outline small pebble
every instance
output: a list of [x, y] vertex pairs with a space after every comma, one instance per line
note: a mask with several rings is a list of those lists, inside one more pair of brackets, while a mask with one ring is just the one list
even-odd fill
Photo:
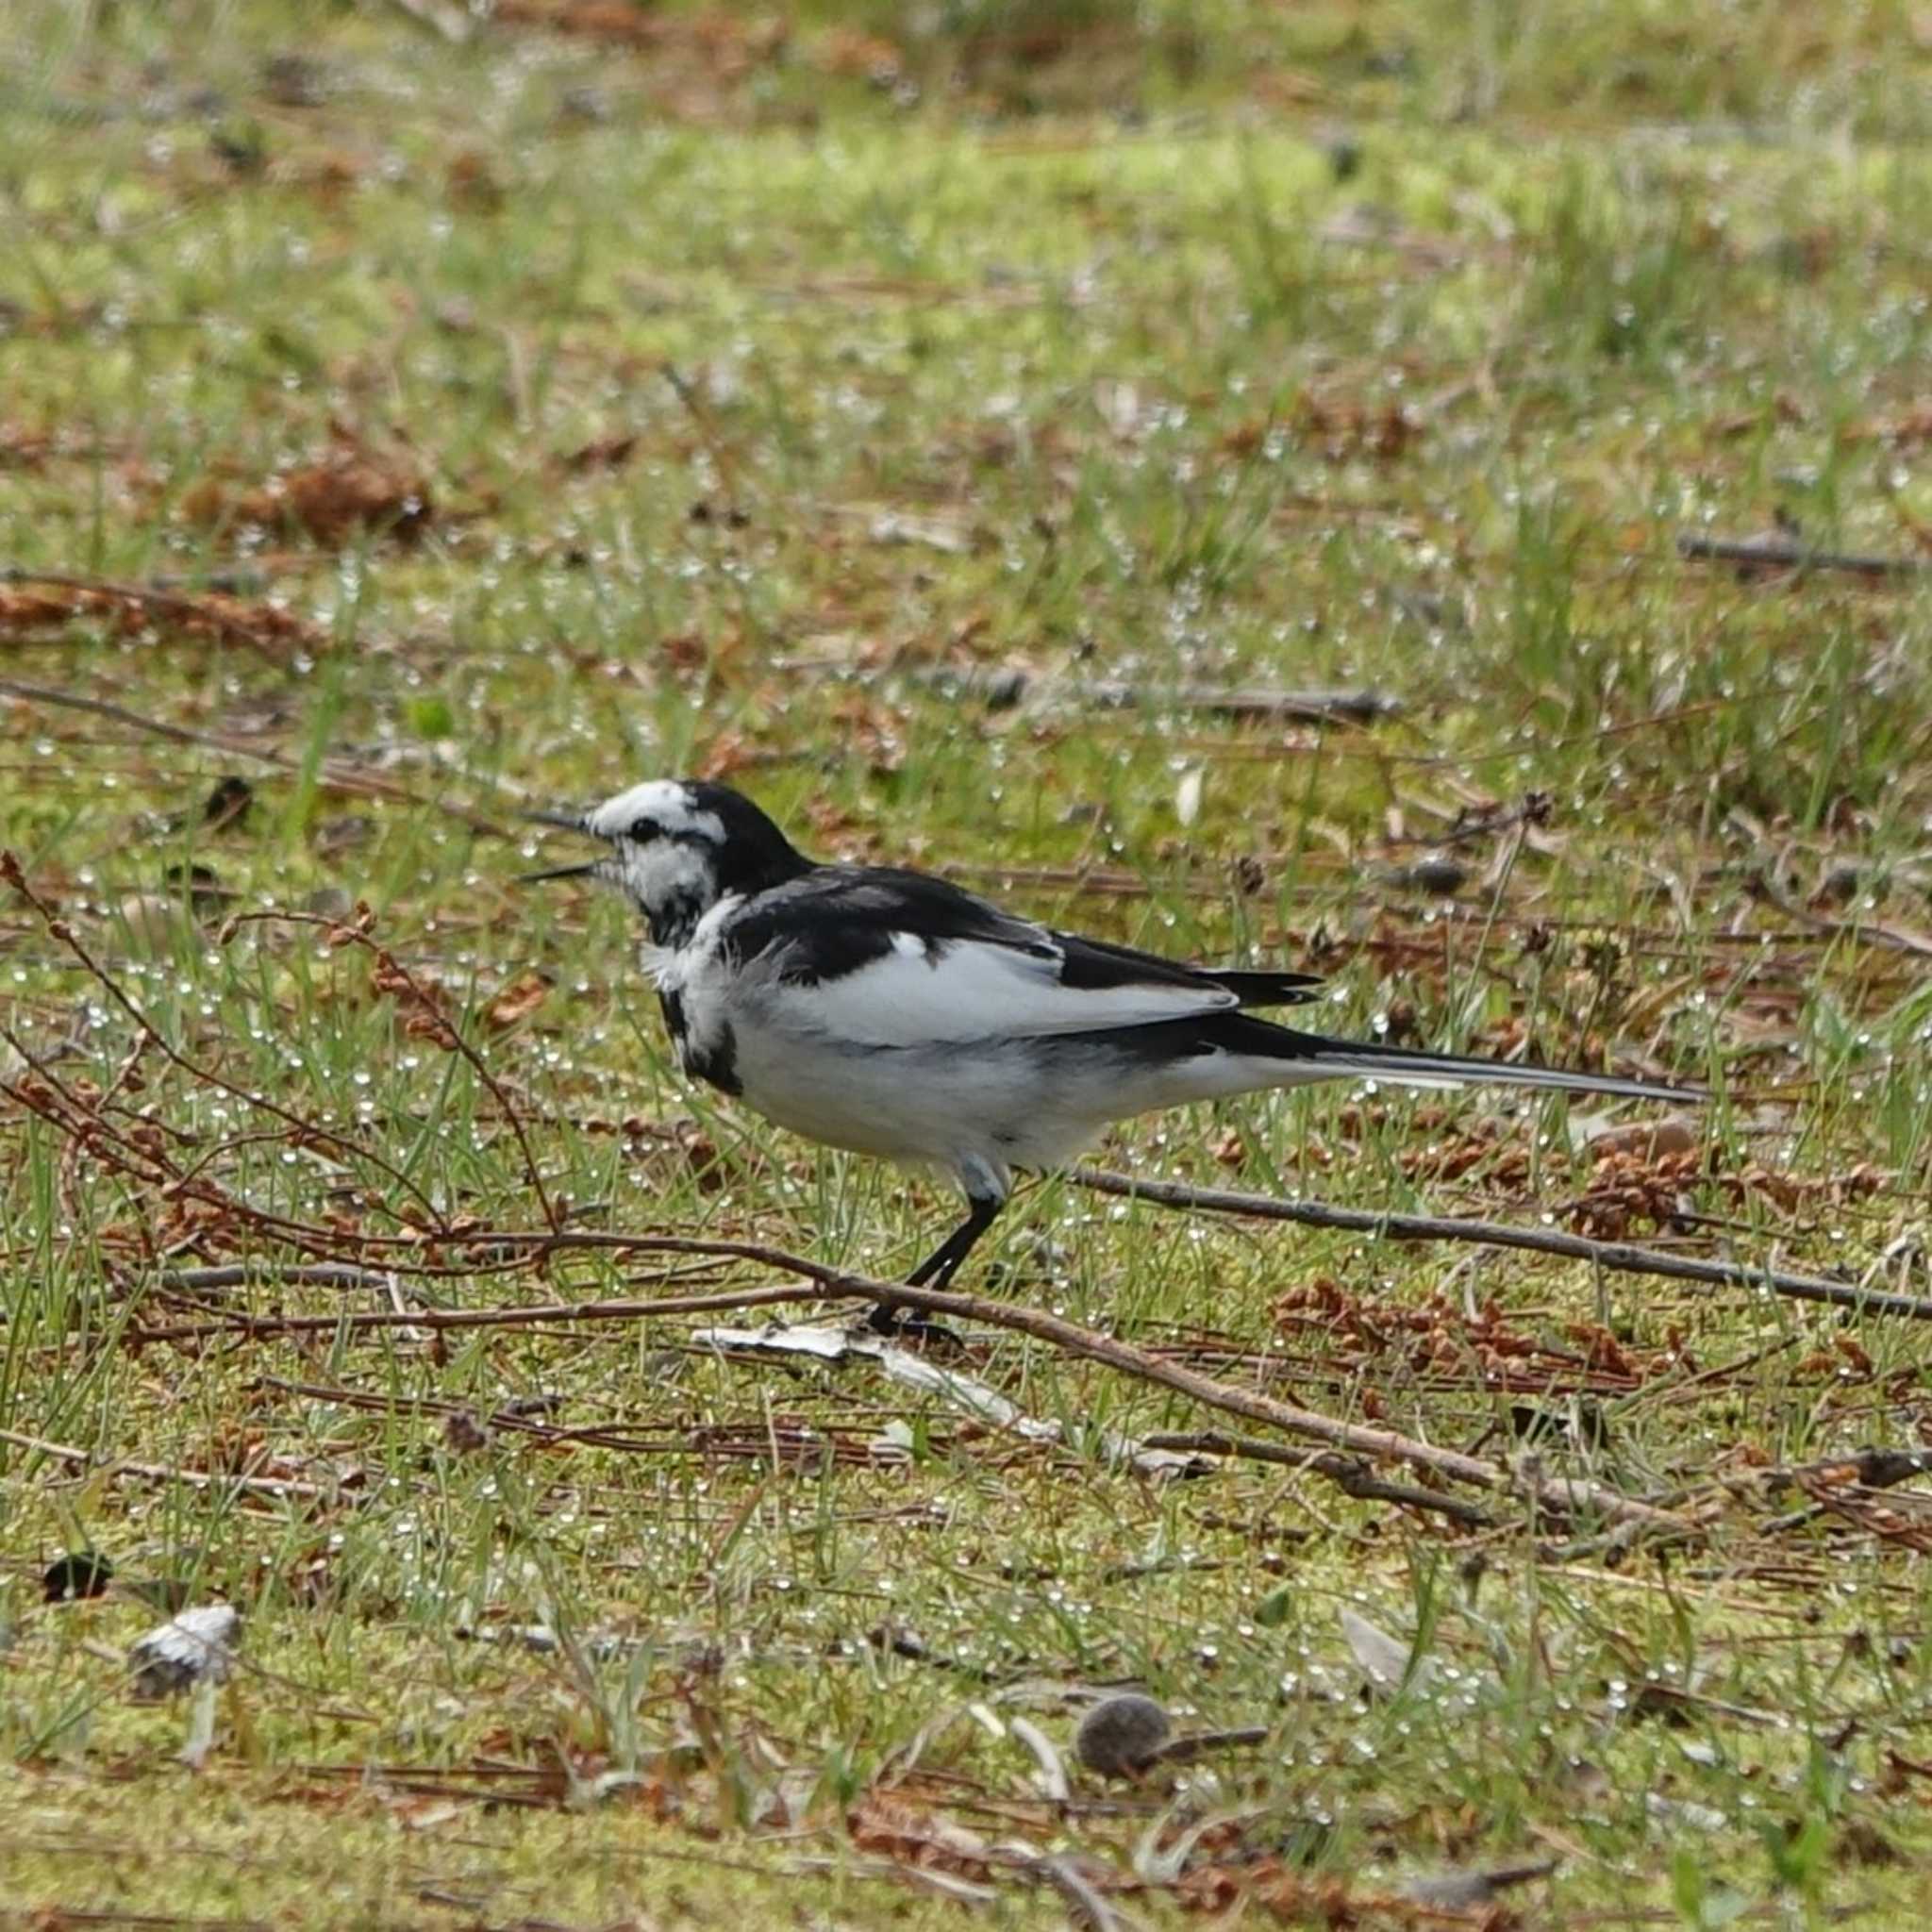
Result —
[[1075, 1755], [1087, 1769], [1108, 1776], [1129, 1775], [1143, 1769], [1156, 1757], [1172, 1734], [1172, 1721], [1159, 1703], [1141, 1693], [1121, 1693], [1108, 1697], [1094, 1707], [1080, 1723], [1075, 1739]]
[[1839, 861], [1830, 866], [1821, 874], [1813, 900], [1846, 905], [1857, 896], [1865, 882], [1864, 874], [1857, 864], [1847, 861]]
[[453, 1410], [445, 1417], [444, 1435], [447, 1445], [458, 1454], [476, 1453], [488, 1447], [491, 1439], [490, 1429], [473, 1410], [465, 1407]]
[[1456, 859], [1445, 855], [1433, 854], [1423, 857], [1407, 867], [1399, 869], [1391, 875], [1391, 884], [1441, 896], [1453, 896], [1469, 880], [1468, 869]]

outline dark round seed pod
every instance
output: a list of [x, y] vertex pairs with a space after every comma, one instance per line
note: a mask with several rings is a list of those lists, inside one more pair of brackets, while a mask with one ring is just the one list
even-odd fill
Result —
[[1082, 1720], [1075, 1737], [1075, 1753], [1085, 1768], [1107, 1776], [1132, 1775], [1152, 1762], [1172, 1735], [1172, 1721], [1159, 1703], [1141, 1693], [1111, 1694], [1093, 1707]]

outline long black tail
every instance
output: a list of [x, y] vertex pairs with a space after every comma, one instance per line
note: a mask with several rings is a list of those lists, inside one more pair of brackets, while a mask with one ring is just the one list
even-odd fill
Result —
[[1469, 1057], [1436, 1054], [1367, 1042], [1334, 1040], [1258, 1021], [1222, 1022], [1224, 1048], [1300, 1063], [1313, 1077], [1362, 1077], [1424, 1088], [1456, 1088], [1477, 1084], [1690, 1103], [1707, 1100], [1707, 1091], [1698, 1087]]

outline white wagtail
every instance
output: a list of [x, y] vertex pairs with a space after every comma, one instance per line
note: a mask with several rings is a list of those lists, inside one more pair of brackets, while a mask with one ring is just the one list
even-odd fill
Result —
[[642, 950], [682, 1069], [808, 1140], [950, 1172], [966, 1194], [968, 1216], [908, 1277], [908, 1286], [947, 1283], [1008, 1199], [1014, 1171], [1057, 1168], [1122, 1117], [1224, 1096], [1345, 1077], [1448, 1089], [1476, 1083], [1656, 1099], [1699, 1099], [1696, 1089], [1331, 1039], [1253, 1017], [1252, 1010], [1309, 1002], [1321, 982], [1307, 974], [1194, 967], [1032, 923], [949, 882], [908, 870], [813, 862], [750, 800], [716, 783], [660, 779], [637, 785], [581, 816], [535, 815], [607, 841], [605, 858], [528, 875], [532, 880], [590, 876], [621, 886], [645, 918], [651, 938]]

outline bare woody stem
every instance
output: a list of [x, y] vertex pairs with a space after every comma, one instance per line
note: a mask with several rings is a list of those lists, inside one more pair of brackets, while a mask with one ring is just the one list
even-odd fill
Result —
[[1520, 1495], [1541, 1511], [1570, 1517], [1591, 1514], [1615, 1524], [1682, 1535], [1695, 1527], [1690, 1521], [1589, 1481], [1543, 1476], [1532, 1457], [1512, 1468], [1385, 1429], [1346, 1422], [1228, 1384], [1046, 1312], [983, 1297], [884, 1282], [834, 1270], [778, 1249], [755, 1244], [659, 1235], [633, 1236], [568, 1232], [559, 1236], [475, 1234], [456, 1241], [638, 1254], [733, 1257], [799, 1277], [792, 1282], [688, 1295], [550, 1304], [514, 1308], [362, 1311], [261, 1319], [245, 1316], [137, 1331], [141, 1342], [197, 1341], [226, 1335], [262, 1336], [407, 1327], [421, 1329], [469, 1328], [647, 1320], [675, 1315], [708, 1314], [815, 1299], [860, 1301], [1025, 1335], [1073, 1357], [1091, 1360], [1225, 1413], [1378, 1461], [1391, 1461], [1484, 1491]]
[[1876, 1315], [1932, 1321], [1932, 1300], [1764, 1267], [1671, 1254], [1634, 1243], [1604, 1241], [1565, 1232], [1475, 1220], [1357, 1209], [1326, 1204], [1144, 1179], [1108, 1171], [1075, 1169], [1067, 1177], [1074, 1184], [1108, 1195], [1146, 1201], [1160, 1208], [1252, 1217], [1400, 1241], [1442, 1241], [1503, 1247], [1583, 1260], [1605, 1270], [1751, 1291]]

